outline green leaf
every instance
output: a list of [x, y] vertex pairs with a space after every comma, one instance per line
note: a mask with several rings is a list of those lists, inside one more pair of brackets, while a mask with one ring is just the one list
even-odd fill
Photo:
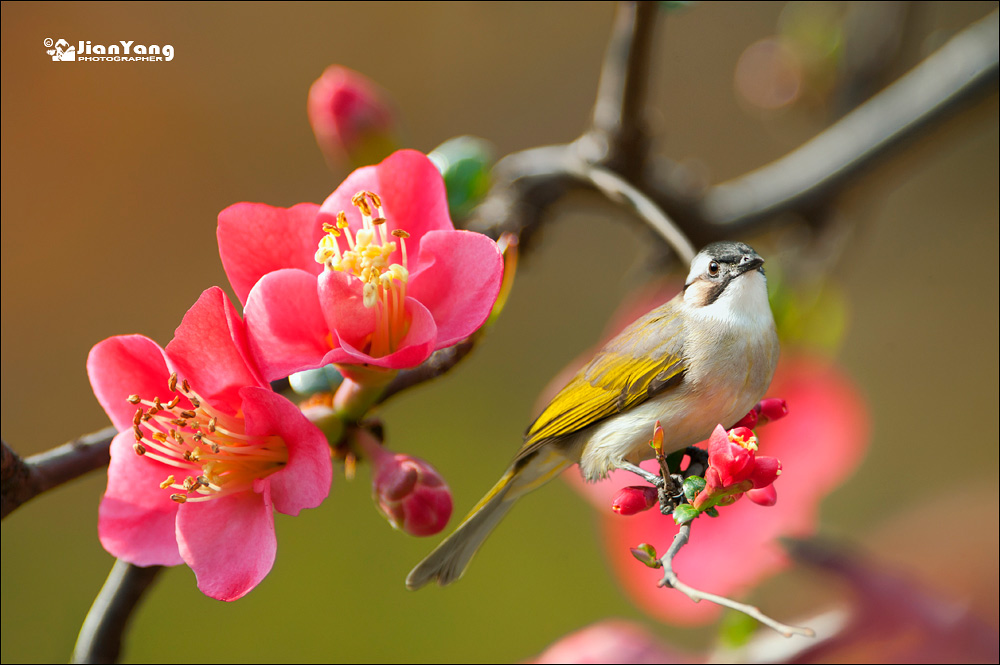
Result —
[[683, 504], [676, 507], [673, 514], [675, 523], [679, 525], [683, 525], [688, 523], [699, 516], [700, 511], [690, 504]]
[[719, 514], [718, 510], [714, 507], [708, 507], [704, 512], [711, 517], [717, 517], [720, 515]]
[[445, 182], [449, 208], [453, 218], [461, 219], [467, 216], [475, 206], [479, 204], [485, 196], [491, 184], [491, 170], [495, 159], [493, 145], [480, 138], [469, 136], [460, 136], [448, 140], [433, 150], [428, 156], [441, 172]]
[[661, 562], [658, 559], [655, 548], [649, 544], [644, 543], [635, 548], [630, 548], [631, 554], [639, 561], [648, 567], [653, 568], [658, 568], [662, 566]]
[[705, 487], [707, 483], [706, 483], [705, 479], [699, 476], [690, 476], [683, 481], [683, 489], [685, 496], [689, 502], [693, 502], [695, 498]]

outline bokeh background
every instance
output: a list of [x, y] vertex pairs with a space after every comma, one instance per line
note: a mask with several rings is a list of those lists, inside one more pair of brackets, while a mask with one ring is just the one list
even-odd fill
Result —
[[[142, 333], [165, 345], [186, 309], [208, 285], [226, 285], [215, 242], [215, 215], [230, 203], [253, 200], [283, 206], [324, 199], [345, 174], [331, 174], [314, 142], [304, 109], [308, 87], [328, 64], [339, 63], [363, 72], [391, 91], [405, 120], [411, 147], [427, 151], [454, 134], [475, 134], [492, 140], [500, 153], [572, 139], [587, 125], [615, 5], [609, 3], [78, 4], [3, 3], [2, 9], [2, 436], [20, 454], [36, 453], [108, 424], [88, 385], [84, 364], [91, 345], [113, 334]], [[857, 473], [823, 504], [821, 529], [997, 624], [998, 216], [998, 125], [995, 93], [867, 175], [847, 192], [838, 210], [851, 234], [827, 274], [846, 299], [847, 327], [835, 356], [867, 401], [872, 419], [871, 448]], [[128, 660], [336, 661], [515, 661], [530, 657], [567, 632], [609, 615], [635, 619], [679, 646], [698, 649], [713, 642], [716, 628], [674, 628], [647, 618], [621, 594], [606, 567], [592, 509], [563, 482], [527, 497], [490, 540], [461, 584], [406, 593], [402, 578], [436, 543], [393, 532], [372, 506], [366, 467], [352, 484], [338, 477], [327, 503], [294, 519], [278, 517], [279, 551], [275, 569], [251, 595], [230, 605], [201, 596], [185, 566], [166, 571], [135, 616], [124, 654]], [[599, 339], [613, 311], [637, 287], [648, 252], [647, 235], [612, 206], [583, 198], [562, 204], [520, 270], [508, 308], [480, 348], [450, 375], [394, 399], [381, 410], [390, 447], [429, 458], [449, 479], [461, 514], [493, 483], [516, 449], [540, 390], [565, 364]], [[742, 97], [733, 82], [737, 61], [750, 45], [777, 32], [785, 3], [705, 3], [662, 18], [651, 83], [657, 150], [689, 165], [711, 183], [730, 178], [779, 156], [826, 125], [831, 113], [816, 99], [779, 112], [761, 109]], [[2, 661], [65, 661], [87, 609], [113, 562], [97, 541], [96, 515], [106, 478], [98, 471], [19, 508], [2, 525]], [[911, 8], [900, 72], [997, 3], [924, 3]], [[53, 63], [44, 52], [44, 38], [172, 44], [177, 54], [171, 63]], [[823, 607], [833, 594], [821, 578], [794, 569], [769, 582], [762, 601], [782, 619]], [[766, 236], [750, 240], [764, 247], [788, 246]], [[817, 11], [844, 11], [836, 2]]]

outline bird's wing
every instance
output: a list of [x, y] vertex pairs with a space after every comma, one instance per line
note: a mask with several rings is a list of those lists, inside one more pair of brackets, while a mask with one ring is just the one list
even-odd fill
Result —
[[628, 409], [663, 391], [679, 385], [686, 368], [683, 351], [684, 338], [682, 321], [677, 314], [675, 303], [668, 303], [640, 318], [602, 348], [555, 397], [526, 432], [524, 444], [515, 461], [526, 458], [545, 443], [565, 437], [610, 416]]

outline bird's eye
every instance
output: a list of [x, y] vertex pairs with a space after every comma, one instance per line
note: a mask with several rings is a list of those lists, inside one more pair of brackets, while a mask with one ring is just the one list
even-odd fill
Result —
[[715, 261], [710, 261], [708, 268], [708, 272], [710, 276], [714, 277], [718, 275], [720, 270], [719, 264]]

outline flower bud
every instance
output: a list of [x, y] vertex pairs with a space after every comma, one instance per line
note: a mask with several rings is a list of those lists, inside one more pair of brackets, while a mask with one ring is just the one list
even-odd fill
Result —
[[613, 499], [612, 510], [619, 515], [633, 515], [651, 508], [659, 502], [657, 490], [654, 486], [629, 486], [621, 489]]
[[756, 409], [759, 413], [758, 417], [760, 424], [765, 424], [772, 421], [778, 420], [784, 417], [788, 414], [788, 410], [787, 405], [784, 399], [774, 398], [767, 398], [759, 402]]
[[396, 116], [385, 92], [370, 80], [358, 73], [344, 67], [332, 65], [311, 86], [308, 99], [308, 115], [318, 144], [332, 168], [355, 167], [378, 163], [398, 147], [398, 125]]
[[450, 490], [438, 472], [424, 460], [406, 455], [387, 453], [374, 460], [373, 495], [379, 509], [394, 527], [415, 536], [426, 536], [438, 533], [445, 527], [452, 513], [453, 505]]

